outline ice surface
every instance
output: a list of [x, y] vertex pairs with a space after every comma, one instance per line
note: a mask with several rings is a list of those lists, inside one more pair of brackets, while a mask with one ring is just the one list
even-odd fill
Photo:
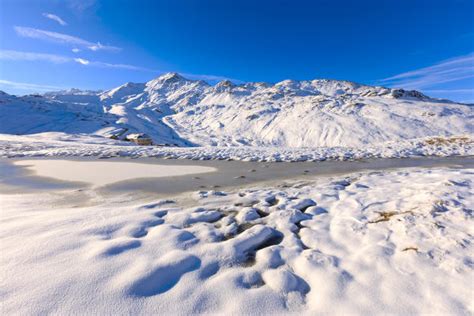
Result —
[[121, 181], [140, 178], [155, 178], [214, 172], [218, 169], [210, 167], [186, 165], [181, 165], [174, 167], [169, 165], [151, 164], [142, 164], [134, 162], [116, 162], [82, 161], [60, 160], [18, 160], [13, 163], [18, 166], [24, 166], [33, 171], [36, 176], [47, 177], [65, 181], [84, 182], [97, 186], [101, 186]]

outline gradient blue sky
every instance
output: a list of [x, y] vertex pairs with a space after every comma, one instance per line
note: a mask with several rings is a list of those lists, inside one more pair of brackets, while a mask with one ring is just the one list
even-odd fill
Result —
[[0, 89], [10, 93], [21, 94], [74, 87], [85, 89], [108, 89], [128, 81], [145, 82], [164, 72], [175, 71], [193, 78], [208, 79], [212, 82], [228, 77], [238, 81], [262, 81], [275, 82], [287, 79], [304, 80], [318, 78], [344, 79], [364, 83], [418, 89], [432, 96], [474, 103], [474, 0], [429, 1], [405, 0], [355, 1], [322, 0], [306, 1], [215, 1], [73, 0], [0, 0]]

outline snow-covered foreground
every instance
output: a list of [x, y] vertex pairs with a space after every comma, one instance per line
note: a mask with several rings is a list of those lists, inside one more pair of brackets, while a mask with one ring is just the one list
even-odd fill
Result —
[[61, 133], [42, 133], [25, 136], [0, 134], [0, 157], [45, 157], [49, 156], [60, 157], [74, 156], [121, 157], [154, 157], [203, 160], [215, 159], [224, 160], [260, 161], [310, 161], [333, 160], [348, 160], [368, 158], [402, 158], [422, 156], [467, 156], [474, 155], [474, 138], [470, 134], [447, 137], [428, 137], [406, 140], [391, 141], [358, 147], [307, 147], [299, 148], [277, 147], [252, 147], [248, 146], [218, 147], [213, 146], [203, 147], [174, 147], [136, 146], [126, 142], [122, 142], [96, 136], [86, 135], [73, 135]]
[[438, 169], [406, 169], [401, 171], [360, 173], [308, 181], [278, 182], [271, 188], [250, 188], [227, 192], [205, 191], [187, 194], [168, 200], [136, 200], [125, 193], [105, 199], [94, 190], [69, 190], [38, 193], [1, 195], [1, 309], [3, 314], [169, 314], [216, 313], [230, 315], [295, 312], [309, 314], [326, 312], [332, 314], [474, 314], [473, 298], [474, 266], [473, 249], [474, 169]]

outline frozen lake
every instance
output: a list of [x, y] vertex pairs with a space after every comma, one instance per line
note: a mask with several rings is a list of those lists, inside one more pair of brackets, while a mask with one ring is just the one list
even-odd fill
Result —
[[52, 178], [64, 181], [77, 182], [82, 182], [96, 186], [103, 186], [109, 184], [133, 179], [158, 178], [215, 172], [218, 169], [211, 167], [183, 165], [177, 167], [161, 164], [149, 164], [115, 161], [85, 161], [63, 160], [53, 160], [44, 159], [40, 160], [30, 160], [16, 161], [12, 164], [16, 166], [25, 167], [32, 172], [36, 176]]
[[381, 170], [416, 167], [443, 167], [466, 168], [474, 166], [474, 157], [464, 157], [436, 158], [429, 157], [402, 159], [373, 159], [354, 161], [342, 161], [279, 163], [260, 162], [175, 160], [152, 158], [131, 159], [123, 158], [98, 159], [92, 158], [73, 158], [69, 159], [59, 158], [0, 159], [1, 181], [1, 190], [7, 192], [13, 191], [59, 189], [93, 187], [101, 187], [103, 191], [111, 192], [118, 191], [132, 191], [148, 192], [160, 195], [166, 195], [198, 190], [248, 186], [252, 184], [297, 179], [308, 179], [320, 176], [328, 176], [370, 170]]

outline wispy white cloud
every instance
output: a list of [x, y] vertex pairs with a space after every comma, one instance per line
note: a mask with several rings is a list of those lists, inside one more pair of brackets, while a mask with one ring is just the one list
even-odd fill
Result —
[[57, 22], [58, 23], [63, 26], [66, 26], [67, 24], [62, 18], [54, 14], [48, 13], [43, 13], [42, 15], [47, 18]]
[[66, 34], [54, 32], [27, 27], [15, 26], [14, 28], [17, 34], [22, 37], [33, 38], [41, 40], [54, 42], [62, 44], [65, 44], [83, 47], [93, 51], [102, 50], [117, 51], [122, 48], [107, 45], [103, 45], [99, 42], [95, 43], [85, 40], [84, 39]]
[[90, 62], [88, 60], [81, 58], [74, 58], [74, 61], [83, 65], [88, 65]]
[[142, 67], [126, 64], [117, 64], [98, 61], [93, 61], [82, 58], [73, 58], [61, 55], [48, 54], [42, 53], [29, 52], [25, 52], [10, 50], [0, 50], [0, 60], [25, 61], [41, 61], [59, 64], [64, 63], [77, 63], [86, 66], [106, 68], [120, 69], [151, 72], [157, 72], [154, 70]]
[[29, 52], [25, 52], [10, 50], [0, 50], [0, 60], [26, 61], [44, 61], [54, 63], [66, 63], [71, 61], [71, 58], [59, 55], [50, 54], [42, 53]]
[[[128, 64], [116, 63], [111, 63], [86, 59], [79, 57], [71, 57], [60, 55], [31, 52], [26, 52], [11, 50], [0, 50], [0, 60], [25, 61], [40, 61], [58, 64], [65, 63], [77, 63], [89, 67], [93, 67], [117, 69], [122, 69], [127, 70], [160, 73], [165, 73], [162, 71]], [[188, 74], [181, 74], [189, 79], [213, 81], [230, 80], [237, 83], [243, 82], [242, 81], [222, 76], [212, 75]]]
[[96, 62], [90, 62], [89, 65], [106, 68], [112, 68], [128, 70], [141, 71], [152, 72], [156, 72], [156, 70], [146, 68], [127, 64], [116, 64], [103, 62], [99, 62], [95, 61]]
[[120, 48], [118, 48], [111, 46], [107, 46], [103, 45], [99, 42], [97, 42], [97, 43], [88, 47], [89, 49], [93, 51], [104, 50], [120, 50]]
[[80, 51], [80, 49], [76, 48], [73, 48], [71, 51], [75, 53], [81, 52]]
[[1, 80], [0, 78], [0, 87], [4, 87], [4, 89], [12, 89], [28, 91], [42, 92], [46, 91], [57, 90], [66, 89], [63, 87], [55, 86], [51, 85], [47, 85], [28, 83], [11, 81], [7, 80]]
[[87, 11], [97, 7], [98, 5], [97, 1], [95, 0], [67, 0], [68, 5], [70, 9], [71, 9], [75, 12], [82, 14], [85, 11]]
[[424, 92], [429, 93], [473, 93], [474, 95], [474, 88], [469, 88], [465, 89], [433, 89], [423, 90]]
[[440, 62], [432, 66], [427, 67], [403, 73], [383, 79], [377, 82], [385, 85], [396, 86], [411, 89], [422, 89], [432, 87], [439, 84], [464, 80], [474, 77], [474, 53], [471, 54], [457, 57]]

